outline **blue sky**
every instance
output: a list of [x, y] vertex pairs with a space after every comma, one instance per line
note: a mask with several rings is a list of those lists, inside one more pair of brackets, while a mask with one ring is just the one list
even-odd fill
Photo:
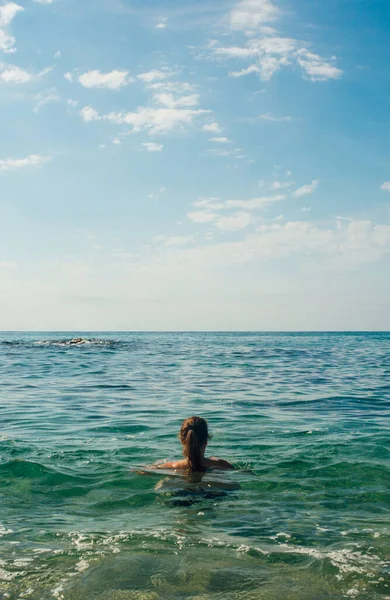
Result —
[[325, 2], [314, 0], [156, 1], [146, 0], [29, 0], [0, 3], [0, 190], [1, 214], [0, 261], [0, 329], [105, 330], [236, 330], [390, 329], [390, 157], [389, 84], [390, 8], [385, 1], [341, 0]]

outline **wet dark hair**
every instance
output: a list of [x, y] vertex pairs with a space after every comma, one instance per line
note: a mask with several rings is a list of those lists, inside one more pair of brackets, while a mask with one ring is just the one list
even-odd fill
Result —
[[200, 417], [195, 416], [184, 420], [181, 427], [179, 435], [180, 440], [183, 445], [183, 451], [186, 458], [188, 459], [189, 467], [192, 472], [201, 471], [205, 471], [202, 462], [201, 448], [206, 445], [209, 439], [207, 420]]

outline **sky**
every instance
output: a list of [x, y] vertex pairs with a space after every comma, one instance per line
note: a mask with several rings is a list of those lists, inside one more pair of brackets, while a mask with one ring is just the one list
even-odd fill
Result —
[[25, 330], [148, 330], [390, 330], [390, 5], [385, 0], [85, 0], [0, 0], [0, 330]]

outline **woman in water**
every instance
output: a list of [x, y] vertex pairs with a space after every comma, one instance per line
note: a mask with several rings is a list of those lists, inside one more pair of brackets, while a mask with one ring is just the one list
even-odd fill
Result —
[[183, 421], [179, 434], [180, 440], [183, 446], [184, 459], [170, 462], [158, 465], [158, 469], [168, 469], [181, 470], [193, 472], [204, 472], [211, 469], [235, 469], [228, 461], [214, 457], [208, 458], [205, 457], [205, 452], [209, 438], [207, 421], [200, 417], [194, 416]]

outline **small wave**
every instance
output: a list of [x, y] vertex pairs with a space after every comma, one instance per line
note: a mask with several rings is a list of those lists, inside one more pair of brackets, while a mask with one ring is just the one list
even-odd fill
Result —
[[9, 348], [71, 348], [75, 347], [78, 348], [82, 347], [106, 349], [106, 348], [111, 349], [138, 347], [139, 343], [138, 341], [127, 341], [115, 339], [93, 338], [76, 337], [72, 338], [58, 338], [38, 340], [19, 339], [9, 340], [4, 340], [0, 341], [0, 347]]
[[102, 346], [108, 346], [119, 343], [113, 340], [106, 340], [97, 338], [93, 338], [89, 339], [87, 338], [77, 337], [69, 339], [64, 339], [44, 340], [35, 342], [36, 345], [41, 346], [67, 346], [65, 347], [74, 346], [83, 346], [87, 345]]

